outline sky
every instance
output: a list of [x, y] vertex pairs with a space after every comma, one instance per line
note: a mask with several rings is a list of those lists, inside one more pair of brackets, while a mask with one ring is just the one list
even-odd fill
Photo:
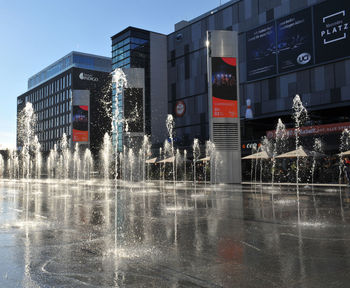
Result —
[[70, 52], [77, 51], [111, 57], [111, 42], [110, 37], [129, 26], [132, 26], [160, 33], [168, 34], [174, 31], [174, 24], [182, 20], [190, 20], [229, 1], [209, 0], [142, 0], [127, 1], [113, 0], [0, 0], [0, 149], [15, 147], [16, 131], [16, 97], [27, 91], [27, 79]]

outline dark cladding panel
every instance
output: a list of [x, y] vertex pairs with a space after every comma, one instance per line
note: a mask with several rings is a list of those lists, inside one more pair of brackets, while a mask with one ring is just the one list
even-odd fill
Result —
[[143, 88], [124, 88], [124, 116], [126, 120], [125, 124], [125, 128], [127, 132], [144, 132], [143, 127], [144, 120], [143, 117]]
[[313, 54], [312, 31], [311, 9], [306, 9], [301, 11], [280, 19], [277, 22], [277, 40], [278, 62], [279, 72], [281, 73], [304, 67], [313, 64]]
[[316, 62], [319, 63], [332, 60], [343, 57], [350, 56], [350, 1], [338, 0], [324, 2], [314, 7], [314, 18], [315, 36], [316, 58]]
[[275, 22], [273, 22], [268, 24], [247, 32], [246, 40], [247, 54], [247, 77], [248, 81], [253, 80], [264, 77], [271, 76], [276, 74], [276, 39]]

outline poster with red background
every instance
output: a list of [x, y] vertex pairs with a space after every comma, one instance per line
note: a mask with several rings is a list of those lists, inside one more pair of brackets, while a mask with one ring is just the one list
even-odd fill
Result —
[[212, 57], [212, 109], [212, 114], [214, 118], [237, 118], [238, 116], [237, 87], [237, 77], [236, 62], [236, 58], [232, 57]]
[[89, 124], [88, 119], [88, 106], [86, 105], [74, 105], [73, 108], [73, 133], [72, 137], [74, 142], [87, 142], [89, 141], [88, 128]]

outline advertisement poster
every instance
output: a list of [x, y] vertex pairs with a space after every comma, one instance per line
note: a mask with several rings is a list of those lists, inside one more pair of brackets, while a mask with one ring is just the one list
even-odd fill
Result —
[[285, 72], [307, 66], [313, 64], [313, 54], [312, 31], [311, 9], [306, 9], [283, 18], [277, 21], [277, 41], [278, 63], [278, 67], [279, 73]]
[[73, 105], [73, 141], [76, 142], [88, 142], [89, 140], [88, 127], [88, 106], [86, 105]]
[[248, 81], [269, 76], [276, 74], [276, 39], [275, 22], [265, 25], [251, 31], [247, 32], [246, 36], [247, 58], [247, 77]]
[[237, 91], [237, 79], [236, 62], [236, 58], [212, 57], [212, 110], [214, 118], [238, 118]]
[[338, 0], [334, 0], [332, 1], [327, 1], [315, 6], [314, 9], [315, 45], [316, 61], [318, 63], [328, 61], [339, 58], [350, 56], [350, 5], [350, 1]]

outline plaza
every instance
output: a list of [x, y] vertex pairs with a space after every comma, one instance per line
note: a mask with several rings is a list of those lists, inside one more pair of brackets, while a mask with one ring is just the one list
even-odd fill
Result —
[[341, 186], [300, 186], [300, 203], [296, 199], [295, 186], [225, 185], [212, 186], [187, 183], [148, 183], [144, 185], [121, 185], [117, 190], [113, 183], [92, 182], [86, 183], [55, 183], [44, 181], [27, 182], [2, 181], [0, 185], [0, 253], [2, 260], [0, 266], [0, 287], [347, 287], [349, 280], [349, 247], [350, 236], [349, 189]]

